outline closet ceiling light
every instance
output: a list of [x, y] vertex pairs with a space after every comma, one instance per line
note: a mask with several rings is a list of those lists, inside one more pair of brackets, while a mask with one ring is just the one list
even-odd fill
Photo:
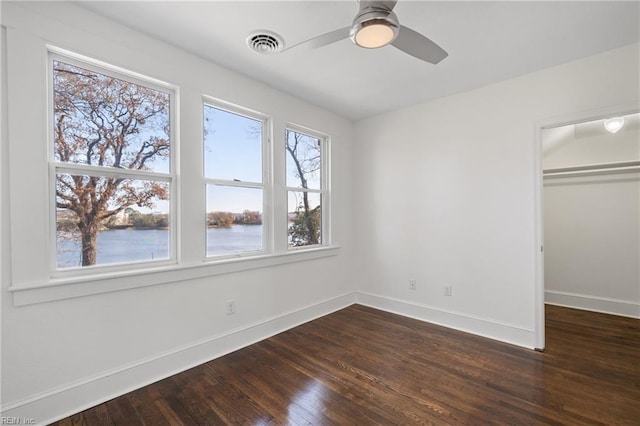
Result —
[[616, 133], [623, 127], [624, 123], [624, 118], [622, 117], [613, 117], [604, 121], [604, 125], [605, 129], [611, 133], [615, 134]]

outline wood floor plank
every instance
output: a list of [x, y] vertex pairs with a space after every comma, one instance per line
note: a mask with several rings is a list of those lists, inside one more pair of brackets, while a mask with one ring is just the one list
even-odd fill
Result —
[[235, 378], [234, 382], [239, 389], [259, 404], [266, 410], [270, 410], [276, 424], [284, 424], [288, 421], [294, 424], [321, 424], [326, 422], [321, 413], [316, 413], [306, 410], [294, 401], [295, 393], [285, 380], [274, 382], [270, 378], [278, 375], [276, 364], [271, 357], [261, 356], [255, 345], [237, 352], [228, 358], [226, 363], [209, 363], [205, 366], [216, 376]]
[[212, 425], [229, 424], [224, 420], [227, 417], [221, 417], [211, 404], [204, 390], [198, 382], [194, 382], [184, 386], [175, 396], [197, 425]]
[[[108, 412], [114, 425], [121, 425], [136, 424], [141, 425], [145, 423], [139, 417], [135, 409], [128, 398], [128, 393], [105, 403]], [[95, 410], [97, 407], [94, 407]]]
[[194, 425], [198, 423], [189, 414], [180, 402], [172, 395], [156, 400], [155, 403], [158, 408], [168, 420], [171, 425]]
[[88, 410], [82, 413], [85, 420], [86, 424], [90, 425], [101, 426], [107, 426], [113, 424], [113, 422], [110, 416], [107, 408], [105, 404], [103, 404], [96, 407], [92, 410]]
[[341, 378], [340, 373], [325, 364], [306, 360], [298, 358], [296, 349], [291, 347], [271, 346], [270, 342], [266, 341], [259, 345], [277, 356], [274, 361], [282, 365], [281, 369], [286, 369], [290, 371], [295, 371], [306, 378], [302, 385], [297, 385], [298, 391], [294, 398], [295, 402], [309, 411], [321, 413], [333, 422], [340, 424], [347, 424], [352, 417], [360, 418], [370, 424], [377, 424], [384, 419], [377, 410], [364, 410], [361, 402], [364, 397], [360, 392], [356, 392], [355, 386], [350, 382]]
[[436, 425], [640, 425], [640, 320], [552, 306], [546, 308], [546, 351], [541, 353], [358, 305], [344, 309], [130, 393], [60, 421], [55, 425], [223, 425], [329, 425], [333, 424]]

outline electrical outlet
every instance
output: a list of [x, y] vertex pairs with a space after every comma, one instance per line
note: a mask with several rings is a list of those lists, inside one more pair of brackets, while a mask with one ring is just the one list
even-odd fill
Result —
[[231, 315], [235, 314], [236, 310], [236, 304], [235, 300], [230, 300], [226, 302], [226, 313], [227, 315]]
[[417, 288], [417, 284], [416, 280], [412, 280], [414, 279], [410, 280], [409, 281], [409, 289], [412, 290], [416, 290]]
[[445, 285], [444, 288], [444, 295], [447, 296], [452, 296], [452, 285]]

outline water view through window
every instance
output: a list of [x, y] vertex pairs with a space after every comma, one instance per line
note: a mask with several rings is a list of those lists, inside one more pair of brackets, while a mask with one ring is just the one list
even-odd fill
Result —
[[[143, 230], [129, 229], [115, 229], [98, 232], [97, 240], [98, 244], [97, 263], [102, 264], [134, 262], [169, 259], [169, 231], [160, 229], [147, 229]], [[236, 225], [228, 228], [207, 228], [207, 253], [214, 255], [260, 250], [262, 246], [262, 225]], [[57, 246], [57, 262], [59, 268], [71, 268], [81, 266], [81, 245], [79, 241], [71, 239], [63, 239]]]

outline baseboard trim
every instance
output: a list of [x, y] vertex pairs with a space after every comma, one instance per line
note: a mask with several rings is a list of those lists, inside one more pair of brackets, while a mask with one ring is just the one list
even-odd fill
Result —
[[633, 301], [603, 297], [551, 290], [545, 290], [545, 303], [548, 304], [604, 313], [634, 318], [640, 318], [640, 303]]
[[64, 418], [107, 401], [121, 395], [217, 358], [282, 332], [354, 304], [355, 300], [355, 293], [347, 293], [258, 321], [166, 352], [47, 391], [26, 399], [6, 404], [0, 410], [3, 418], [22, 418], [35, 419], [36, 424], [47, 424]]
[[452, 311], [420, 303], [397, 299], [365, 292], [356, 292], [356, 303], [389, 312], [469, 333], [531, 349], [535, 348], [535, 334], [534, 330], [517, 325], [472, 315]]

